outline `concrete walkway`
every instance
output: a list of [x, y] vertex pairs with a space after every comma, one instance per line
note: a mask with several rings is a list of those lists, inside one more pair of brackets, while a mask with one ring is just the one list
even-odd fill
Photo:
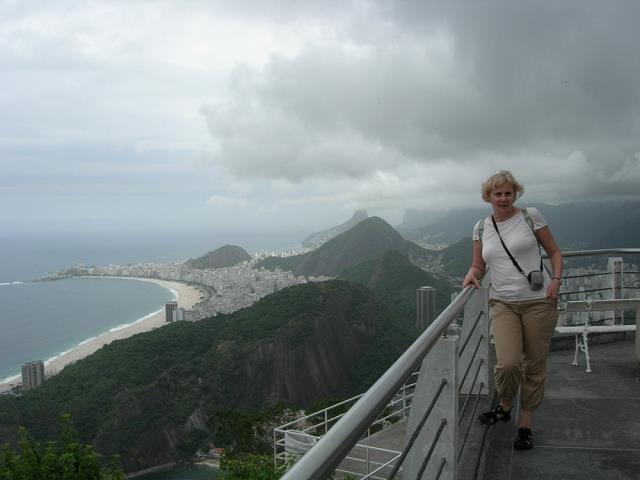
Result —
[[635, 341], [625, 340], [612, 343], [590, 346], [592, 373], [585, 373], [584, 355], [580, 354], [580, 366], [576, 367], [569, 365], [573, 359], [573, 350], [552, 351], [549, 362], [549, 376], [545, 392], [545, 400], [536, 413], [533, 428], [535, 448], [529, 451], [513, 451], [512, 444], [517, 424], [500, 424], [492, 427], [493, 440], [486, 478], [490, 480], [640, 480], [640, 365], [635, 355]]

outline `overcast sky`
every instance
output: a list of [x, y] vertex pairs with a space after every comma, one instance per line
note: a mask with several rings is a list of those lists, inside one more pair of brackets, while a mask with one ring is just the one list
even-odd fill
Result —
[[346, 220], [358, 208], [399, 224], [405, 208], [442, 209], [481, 205], [479, 183], [498, 169], [510, 169], [528, 188], [522, 201], [554, 203], [592, 199], [640, 199], [640, 3], [627, 1], [469, 2], [383, 1], [72, 1], [0, 1], [0, 220], [3, 232], [156, 231], [166, 229], [290, 230], [315, 231]]

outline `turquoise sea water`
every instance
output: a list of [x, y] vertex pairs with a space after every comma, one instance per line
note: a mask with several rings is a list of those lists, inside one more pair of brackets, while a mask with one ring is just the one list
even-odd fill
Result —
[[87, 278], [42, 282], [9, 283], [0, 285], [0, 332], [0, 380], [20, 373], [21, 364], [37, 359], [46, 360], [58, 355], [100, 334], [137, 321], [163, 308], [165, 302], [176, 297], [172, 291], [153, 283], [135, 280], [111, 279], [91, 279]]

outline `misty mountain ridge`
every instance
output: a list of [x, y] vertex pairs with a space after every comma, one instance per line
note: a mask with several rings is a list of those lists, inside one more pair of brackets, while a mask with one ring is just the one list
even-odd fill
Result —
[[314, 233], [308, 236], [302, 243], [302, 247], [314, 249], [318, 247], [340, 234], [350, 229], [360, 222], [368, 218], [368, 213], [363, 210], [357, 210], [348, 221], [344, 223], [319, 232]]
[[[566, 249], [629, 247], [637, 246], [640, 235], [640, 202], [587, 202], [552, 205], [520, 202], [516, 205], [522, 208], [533, 207], [538, 209], [547, 221], [560, 247]], [[487, 204], [482, 208], [474, 208], [451, 210], [438, 219], [434, 219], [419, 227], [406, 228], [402, 225], [415, 225], [416, 219], [421, 217], [414, 210], [409, 216], [409, 221], [404, 221], [398, 228], [405, 238], [422, 244], [445, 243], [450, 245], [466, 237], [470, 237], [475, 223], [491, 213], [491, 206]]]

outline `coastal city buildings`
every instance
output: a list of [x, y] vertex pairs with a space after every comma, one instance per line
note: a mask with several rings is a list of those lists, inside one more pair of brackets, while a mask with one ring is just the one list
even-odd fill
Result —
[[[237, 310], [251, 305], [261, 298], [280, 289], [310, 281], [323, 281], [331, 277], [315, 277], [295, 276], [293, 273], [277, 269], [273, 271], [255, 267], [258, 261], [268, 255], [256, 254], [250, 261], [246, 261], [232, 267], [213, 269], [191, 269], [186, 267], [184, 263], [146, 263], [87, 267], [79, 266], [57, 273], [55, 278], [64, 278], [68, 276], [109, 276], [151, 278], [189, 283], [198, 288], [202, 293], [201, 301], [188, 311], [180, 309], [175, 302], [167, 302], [165, 306], [165, 316], [166, 322], [185, 320], [193, 321], [223, 313], [231, 313]], [[291, 254], [300, 253], [292, 250]]]
[[[278, 270], [273, 271], [255, 267], [260, 259], [267, 257], [269, 253], [254, 254], [252, 259], [227, 268], [209, 269], [190, 269], [183, 263], [146, 263], [89, 267], [79, 266], [55, 274], [55, 278], [64, 278], [74, 275], [123, 276], [152, 278], [189, 283], [198, 288], [202, 293], [200, 302], [191, 310], [181, 312], [177, 304], [165, 309], [167, 322], [179, 320], [195, 321], [222, 313], [230, 313], [253, 304], [261, 298], [280, 289], [310, 281], [323, 281], [331, 277], [312, 277], [296, 276], [291, 272]], [[639, 270], [638, 265], [624, 264], [620, 258], [612, 258], [607, 266], [599, 265], [565, 268], [561, 302], [569, 300], [624, 298], [637, 295], [640, 287], [640, 275], [633, 273]], [[578, 325], [586, 322], [613, 323], [616, 315], [612, 312], [570, 313], [559, 320], [561, 325]], [[418, 299], [416, 326], [422, 329], [433, 319], [435, 291], [426, 289], [422, 293], [422, 302]], [[424, 270], [431, 271], [442, 271], [442, 265], [435, 265]], [[452, 283], [459, 284], [463, 280], [452, 278]], [[290, 254], [300, 253], [293, 250]], [[623, 317], [618, 317], [619, 323]]]
[[43, 384], [45, 379], [44, 366], [44, 362], [40, 360], [25, 363], [21, 368], [22, 384], [22, 390], [25, 391], [31, 390], [38, 387]]

